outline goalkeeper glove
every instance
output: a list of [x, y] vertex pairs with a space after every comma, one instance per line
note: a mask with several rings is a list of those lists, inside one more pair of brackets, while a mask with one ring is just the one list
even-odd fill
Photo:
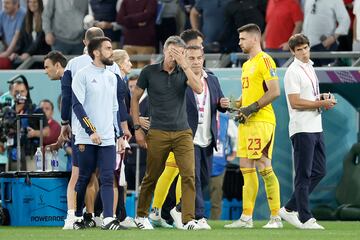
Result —
[[238, 112], [238, 116], [237, 119], [239, 122], [240, 123], [245, 123], [245, 122], [252, 113], [258, 112], [260, 108], [258, 102], [255, 102], [250, 105], [246, 107], [241, 107]]

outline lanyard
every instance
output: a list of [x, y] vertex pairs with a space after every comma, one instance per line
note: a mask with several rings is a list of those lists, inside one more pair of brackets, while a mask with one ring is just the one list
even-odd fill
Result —
[[220, 114], [217, 110], [216, 121], [217, 119], [217, 138], [219, 142], [220, 134]]
[[[300, 66], [310, 81], [313, 89], [313, 93], [315, 97], [318, 97], [319, 95], [319, 89], [318, 80], [315, 73], [314, 74], [315, 77], [313, 81], [313, 79], [303, 66], [300, 65]], [[315, 84], [317, 86], [314, 86], [314, 82]]]
[[198, 111], [200, 111], [204, 112], [204, 108], [206, 101], [208, 93], [207, 90], [208, 92], [207, 84], [205, 78], [201, 78], [203, 79], [204, 89], [204, 95], [202, 105], [201, 107], [200, 104], [198, 97], [198, 94], [194, 92], [194, 94], [195, 98]]

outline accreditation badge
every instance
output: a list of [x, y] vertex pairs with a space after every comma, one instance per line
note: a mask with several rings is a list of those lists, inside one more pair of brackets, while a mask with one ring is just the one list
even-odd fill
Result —
[[224, 157], [224, 145], [219, 141], [217, 141], [217, 150], [214, 150], [213, 156], [220, 157]]
[[205, 115], [204, 112], [204, 108], [199, 108], [198, 113], [198, 124], [203, 124]]

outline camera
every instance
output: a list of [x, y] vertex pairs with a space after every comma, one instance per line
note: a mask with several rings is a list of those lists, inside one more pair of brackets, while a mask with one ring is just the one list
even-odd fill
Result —
[[11, 108], [11, 98], [10, 101], [5, 101], [5, 103], [0, 103], [0, 142], [4, 143], [6, 142], [8, 138], [14, 138], [16, 131], [16, 114], [15, 110]]

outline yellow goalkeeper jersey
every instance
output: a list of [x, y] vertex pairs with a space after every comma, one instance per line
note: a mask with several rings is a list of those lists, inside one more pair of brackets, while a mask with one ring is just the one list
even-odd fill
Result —
[[[254, 58], [250, 59], [243, 64], [242, 69], [242, 74], [241, 78], [242, 84], [242, 106], [247, 106], [259, 100], [265, 93], [267, 89], [265, 81], [274, 80], [279, 80], [276, 71], [276, 65], [273, 59], [268, 54], [264, 52], [259, 52]], [[257, 113], [252, 114], [248, 120], [249, 121], [260, 121], [267, 122], [271, 123], [275, 125], [276, 123], [275, 115], [271, 104], [270, 104], [260, 109]]]

